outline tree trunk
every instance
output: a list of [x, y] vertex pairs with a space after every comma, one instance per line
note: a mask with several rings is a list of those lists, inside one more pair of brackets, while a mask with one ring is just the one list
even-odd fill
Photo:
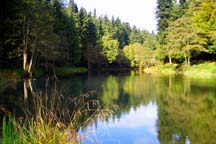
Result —
[[184, 53], [185, 63], [188, 64], [187, 59], [187, 55], [185, 54]]
[[32, 60], [34, 59], [31, 59], [30, 63], [28, 66], [28, 61], [27, 57], [28, 59], [27, 55], [28, 47], [29, 31], [29, 19], [24, 16], [23, 21], [23, 64], [24, 76], [27, 77], [31, 77], [31, 72], [30, 72], [32, 64]]
[[188, 66], [190, 66], [190, 54], [188, 57]]
[[171, 55], [167, 56], [169, 57], [169, 63], [172, 64], [172, 60]]
[[23, 70], [26, 71], [27, 56], [27, 44], [28, 46], [27, 42], [28, 36], [27, 37], [28, 33], [27, 35], [28, 31], [28, 23], [26, 27], [26, 18], [24, 15], [23, 22]]
[[28, 71], [26, 72], [30, 73], [31, 71], [31, 69], [33, 61], [33, 57], [34, 55], [32, 51], [32, 54], [30, 62], [28, 67]]

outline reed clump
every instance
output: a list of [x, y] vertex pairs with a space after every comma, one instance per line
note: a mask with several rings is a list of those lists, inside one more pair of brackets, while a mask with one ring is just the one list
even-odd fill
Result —
[[[54, 85], [55, 88], [47, 90], [44, 95], [40, 92], [32, 92], [33, 99], [31, 103], [28, 104], [28, 107], [22, 108], [26, 116], [18, 118], [17, 117], [12, 115], [12, 114], [2, 107], [1, 108], [6, 114], [3, 120], [2, 134], [2, 138], [0, 141], [0, 143], [7, 144], [25, 144], [29, 143], [34, 144], [74, 144], [79, 143], [78, 133], [78, 129], [85, 127], [90, 123], [97, 119], [105, 118], [110, 115], [112, 111], [105, 108], [99, 102], [99, 101], [92, 98], [96, 91], [93, 90], [74, 98], [62, 96], [58, 91]], [[51, 95], [47, 94], [51, 91]]]

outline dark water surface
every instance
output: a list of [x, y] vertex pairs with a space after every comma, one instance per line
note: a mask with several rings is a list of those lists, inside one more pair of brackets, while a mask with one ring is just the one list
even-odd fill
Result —
[[[179, 76], [153, 76], [144, 74], [140, 74], [136, 72], [132, 72], [128, 73], [109, 74], [89, 77], [86, 75], [60, 78], [56, 86], [60, 92], [65, 97], [74, 97], [95, 89], [97, 94], [93, 98], [98, 100], [105, 106], [111, 107], [116, 106], [115, 113], [105, 120], [95, 119], [94, 123], [90, 123], [84, 128], [80, 128], [78, 131], [79, 142], [83, 144], [99, 143], [106, 144], [193, 144], [214, 144], [216, 141], [216, 83], [215, 79], [191, 79]], [[47, 88], [49, 92], [51, 84], [47, 85], [47, 81], [52, 81], [44, 78], [41, 79], [31, 80], [31, 82], [18, 81], [4, 82], [0, 82], [0, 104], [18, 116], [23, 116], [22, 110], [32, 105], [30, 93], [31, 89], [43, 93]], [[0, 112], [0, 116], [3, 117], [3, 112]], [[28, 91], [24, 91], [26, 87]]]

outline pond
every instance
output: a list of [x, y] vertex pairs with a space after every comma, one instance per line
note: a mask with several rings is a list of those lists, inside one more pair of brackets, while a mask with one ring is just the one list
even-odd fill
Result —
[[[115, 106], [114, 113], [110, 114], [108, 118], [104, 119], [95, 119], [84, 127], [78, 129], [77, 136], [78, 143], [85, 144], [97, 143], [108, 144], [170, 144], [215, 143], [216, 139], [216, 83], [215, 79], [192, 79], [180, 76], [153, 76], [132, 71], [128, 73], [119, 73], [90, 76], [84, 75], [59, 78], [56, 86], [60, 92], [65, 97], [73, 97], [81, 95], [92, 90], [97, 91], [93, 98], [99, 101], [101, 105], [110, 109], [114, 108]], [[18, 116], [23, 116], [22, 110], [32, 105], [30, 91], [36, 90], [42, 93], [47, 89], [51, 92], [50, 85], [54, 85], [51, 81], [48, 87], [47, 82], [51, 80], [45, 78], [34, 79], [30, 82], [23, 84], [22, 80], [18, 81], [4, 82], [0, 82], [0, 105], [3, 106]], [[1, 111], [0, 117], [4, 117]]]

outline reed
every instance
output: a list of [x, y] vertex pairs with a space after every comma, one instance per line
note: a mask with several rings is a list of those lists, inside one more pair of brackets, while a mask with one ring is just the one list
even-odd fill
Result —
[[[32, 102], [29, 106], [22, 108], [25, 114], [24, 118], [17, 118], [13, 116], [3, 108], [2, 108], [7, 114], [3, 121], [2, 136], [2, 144], [12, 144], [14, 143], [25, 144], [29, 143], [34, 144], [72, 144], [79, 143], [79, 139], [77, 136], [78, 129], [86, 126], [90, 123], [97, 119], [105, 118], [110, 115], [113, 111], [102, 107], [105, 107], [100, 104], [98, 100], [93, 100], [93, 96], [97, 92], [93, 90], [74, 98], [68, 97], [64, 97], [57, 89], [55, 83], [53, 89], [47, 88], [46, 92], [43, 94], [40, 92], [32, 92]], [[51, 91], [51, 95], [49, 94]]]

